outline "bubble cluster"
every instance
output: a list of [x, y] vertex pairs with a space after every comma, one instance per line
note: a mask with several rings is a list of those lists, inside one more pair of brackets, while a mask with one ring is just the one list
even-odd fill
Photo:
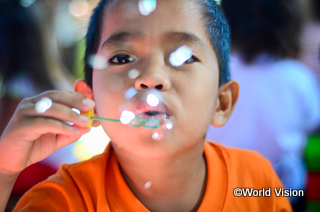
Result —
[[155, 140], [161, 140], [164, 136], [166, 130], [170, 130], [173, 128], [173, 124], [170, 120], [170, 115], [167, 107], [163, 102], [163, 98], [161, 92], [156, 89], [146, 89], [138, 90], [134, 87], [130, 87], [124, 94], [124, 103], [120, 106], [121, 116], [120, 121], [124, 124], [128, 124], [134, 127], [143, 127], [147, 129], [152, 130], [151, 137]]
[[148, 15], [155, 10], [156, 6], [156, 0], [139, 0], [139, 10], [142, 15], [146, 16]]
[[173, 66], [180, 66], [184, 63], [189, 59], [192, 57], [192, 51], [189, 47], [185, 46], [182, 46], [175, 51], [170, 54], [169, 61]]

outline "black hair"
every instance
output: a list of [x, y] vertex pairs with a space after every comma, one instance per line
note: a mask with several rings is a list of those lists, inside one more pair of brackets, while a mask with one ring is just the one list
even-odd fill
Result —
[[43, 46], [43, 42], [39, 27], [33, 18], [28, 8], [22, 7], [19, 0], [1, 0], [0, 5], [0, 74], [3, 78], [4, 82], [8, 81], [19, 74], [30, 77], [31, 80], [37, 92], [42, 92], [48, 90], [53, 89], [54, 85], [50, 79], [48, 72], [48, 68], [45, 63]]
[[[199, 0], [201, 4], [204, 11], [204, 18], [206, 22], [206, 26], [208, 30], [212, 44], [216, 52], [217, 58], [219, 62], [219, 86], [230, 80], [229, 64], [229, 60], [230, 50], [229, 45], [230, 42], [229, 27], [222, 12], [217, 4], [214, 0]], [[88, 85], [92, 88], [92, 67], [87, 63], [90, 56], [96, 54], [100, 39], [101, 39], [101, 28], [103, 20], [103, 13], [104, 7], [108, 5], [114, 1], [110, 0], [101, 0], [98, 5], [94, 10], [90, 20], [86, 38], [86, 48], [84, 60], [85, 65], [84, 69], [85, 73], [85, 80]]]
[[277, 58], [282, 58], [287, 57], [296, 58], [300, 52], [299, 37], [302, 25], [302, 12], [299, 7], [299, 4], [297, 0], [221, 0], [221, 6], [228, 21], [231, 29], [231, 45], [234, 50], [240, 53], [246, 63], [253, 62], [260, 53], [267, 53], [272, 55]]

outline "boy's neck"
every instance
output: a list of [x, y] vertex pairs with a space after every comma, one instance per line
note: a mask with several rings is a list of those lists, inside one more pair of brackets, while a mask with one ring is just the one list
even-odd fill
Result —
[[202, 200], [205, 191], [206, 183], [206, 163], [203, 153], [204, 141], [199, 141], [194, 145], [178, 155], [163, 159], [151, 159], [140, 158], [122, 149], [115, 149], [122, 173], [126, 182], [137, 198], [151, 211], [196, 211]]

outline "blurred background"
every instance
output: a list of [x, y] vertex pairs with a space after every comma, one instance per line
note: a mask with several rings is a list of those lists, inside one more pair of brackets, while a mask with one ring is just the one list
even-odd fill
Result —
[[[91, 13], [97, 4], [98, 0], [0, 0], [0, 132], [1, 134], [18, 104], [23, 98], [36, 95], [47, 90], [55, 89], [72, 91], [74, 80], [83, 78], [84, 56], [85, 45], [84, 38]], [[43, 161], [31, 166], [21, 173], [13, 190], [12, 195], [8, 204], [7, 211], [11, 211], [19, 197], [33, 185], [45, 179], [56, 171], [62, 163], [71, 163], [84, 160], [102, 152], [110, 140], [101, 128], [91, 128], [90, 133], [85, 135], [73, 144], [61, 149]], [[319, 0], [300, 0], [300, 5], [302, 12], [301, 20], [302, 26], [299, 42], [301, 49], [297, 59], [307, 67], [320, 85], [320, 23]], [[303, 152], [304, 158], [307, 168], [307, 187], [306, 208], [310, 211], [320, 211], [320, 172], [320, 137], [319, 128], [307, 134]]]

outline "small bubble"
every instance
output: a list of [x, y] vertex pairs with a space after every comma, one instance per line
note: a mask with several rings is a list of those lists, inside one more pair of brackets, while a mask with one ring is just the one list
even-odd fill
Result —
[[152, 138], [155, 140], [159, 140], [163, 138], [161, 137], [163, 137], [161, 133], [157, 132], [156, 132], [152, 134]]
[[132, 87], [128, 89], [125, 93], [125, 97], [126, 99], [130, 99], [137, 94], [138, 90], [136, 88]]
[[167, 120], [164, 124], [164, 128], [170, 130], [173, 128], [173, 123], [171, 121]]
[[36, 112], [39, 113], [43, 113], [49, 109], [50, 109], [50, 108], [52, 105], [52, 100], [50, 98], [46, 97], [43, 98], [39, 101], [36, 103], [35, 108]]
[[95, 55], [93, 55], [89, 56], [89, 58], [87, 62], [89, 66], [95, 69], [101, 70], [105, 70], [103, 69], [107, 68], [108, 64], [107, 60], [104, 56], [97, 54]]
[[122, 112], [120, 118], [120, 122], [123, 124], [129, 124], [135, 117], [135, 115], [132, 111], [128, 111], [126, 110]]
[[155, 10], [156, 6], [156, 0], [139, 0], [139, 10], [142, 15], [146, 16], [148, 15]]
[[138, 77], [140, 73], [139, 72], [138, 70], [134, 69], [133, 69], [128, 72], [128, 76], [130, 79], [134, 79]]
[[182, 46], [175, 51], [170, 54], [169, 60], [171, 64], [171, 65], [175, 66], [179, 66], [183, 64], [185, 62], [192, 57], [192, 50], [186, 46]]
[[145, 183], [144, 186], [145, 189], [149, 189], [151, 187], [152, 183], [149, 181]]
[[155, 94], [151, 93], [152, 94], [148, 94], [146, 101], [150, 106], [155, 107], [158, 105], [159, 105], [160, 101], [159, 99]]

